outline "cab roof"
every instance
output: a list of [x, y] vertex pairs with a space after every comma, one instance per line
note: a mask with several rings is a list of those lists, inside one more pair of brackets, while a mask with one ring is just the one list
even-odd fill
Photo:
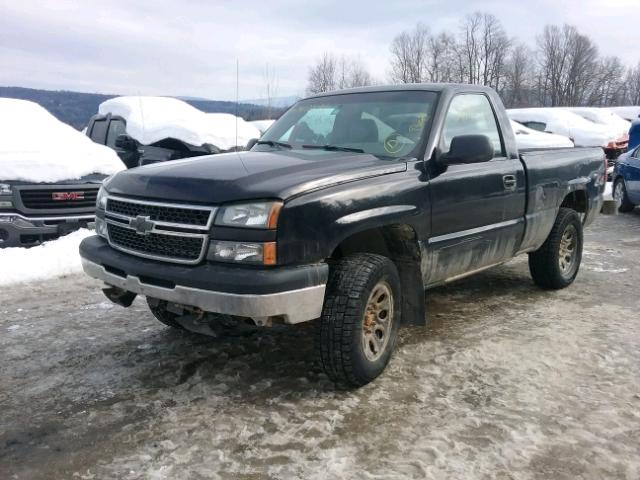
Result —
[[474, 92], [495, 93], [492, 88], [479, 85], [475, 85], [458, 83], [409, 83], [407, 84], [381, 85], [352, 88], [319, 93], [311, 95], [305, 98], [314, 98], [337, 95], [356, 93], [369, 93], [382, 92], [405, 91], [422, 91], [456, 93], [465, 92]]

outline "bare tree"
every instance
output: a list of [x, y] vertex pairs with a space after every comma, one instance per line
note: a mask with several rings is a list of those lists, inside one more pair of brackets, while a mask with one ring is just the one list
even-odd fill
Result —
[[335, 56], [327, 52], [325, 52], [322, 57], [318, 60], [314, 66], [310, 67], [308, 77], [307, 94], [314, 94], [334, 90], [336, 87], [336, 74], [338, 61], [336, 60]]
[[278, 78], [275, 69], [268, 64], [266, 64], [263, 73], [263, 95], [267, 102], [267, 118], [272, 118], [273, 100], [277, 95], [278, 87]]
[[547, 25], [543, 33], [538, 39], [538, 53], [540, 61], [540, 75], [543, 103], [553, 106], [570, 106], [581, 105], [588, 102], [588, 94], [594, 83], [598, 57], [597, 48], [588, 37], [579, 33], [575, 27], [568, 25], [562, 27]]
[[393, 40], [390, 48], [391, 56], [391, 68], [390, 77], [393, 82], [402, 83], [419, 83], [427, 80], [427, 70], [429, 39], [430, 38], [428, 28], [422, 24], [418, 23], [413, 31], [405, 31], [396, 36]]
[[429, 37], [427, 54], [428, 58], [427, 64], [428, 78], [429, 82], [451, 82], [458, 81], [459, 77], [457, 66], [457, 54], [456, 41], [453, 36], [443, 32], [436, 36]]
[[625, 78], [625, 94], [624, 103], [631, 105], [640, 105], [640, 60], [635, 68], [629, 68]]
[[505, 87], [503, 93], [503, 100], [508, 107], [524, 107], [529, 106], [532, 102], [532, 94], [534, 82], [531, 62], [532, 54], [529, 48], [523, 44], [518, 44], [511, 50], [511, 54], [506, 63], [505, 70]]
[[357, 87], [367, 86], [373, 83], [372, 77], [365, 65], [359, 57], [354, 57], [349, 60], [348, 69], [348, 81], [346, 86], [350, 88]]
[[466, 16], [462, 23], [458, 52], [462, 59], [462, 68], [461, 77], [468, 83], [485, 85], [500, 90], [505, 79], [505, 64], [511, 43], [507, 36], [499, 20], [491, 14], [477, 12], [471, 15]]
[[625, 89], [624, 80], [625, 68], [621, 61], [618, 57], [605, 57], [598, 62], [597, 68], [593, 75], [594, 79], [592, 88], [589, 93], [588, 104], [595, 106], [606, 106], [619, 105], [624, 103]]
[[339, 58], [334, 55], [326, 52], [323, 57], [309, 70], [309, 76], [307, 89], [307, 93], [312, 94], [338, 89], [349, 88], [370, 85], [372, 82], [372, 77], [363, 62], [359, 57], [350, 57], [342, 56]]
[[[495, 88], [508, 106], [558, 106], [640, 104], [640, 62], [634, 68], [626, 68], [618, 57], [600, 58], [594, 42], [571, 25], [547, 25], [537, 39], [535, 51], [508, 38], [499, 19], [489, 13], [476, 12], [463, 18], [457, 36], [444, 32], [432, 36], [427, 27], [419, 22], [412, 30], [405, 30], [395, 37], [390, 46], [390, 80], [398, 83], [429, 82], [459, 82], [485, 85]], [[345, 84], [348, 76], [345, 63], [343, 79]]]

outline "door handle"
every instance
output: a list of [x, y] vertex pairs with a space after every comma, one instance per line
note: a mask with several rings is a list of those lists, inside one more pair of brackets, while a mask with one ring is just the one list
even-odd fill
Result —
[[503, 178], [503, 185], [506, 190], [510, 190], [512, 191], [516, 189], [517, 185], [517, 180], [515, 175], [504, 175]]

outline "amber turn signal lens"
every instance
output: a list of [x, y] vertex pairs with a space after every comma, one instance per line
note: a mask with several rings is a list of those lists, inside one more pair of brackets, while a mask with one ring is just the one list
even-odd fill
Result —
[[276, 242], [268, 242], [264, 243], [263, 252], [263, 265], [276, 265]]
[[283, 205], [281, 202], [274, 202], [268, 216], [267, 225], [267, 229], [276, 229], [279, 215]]

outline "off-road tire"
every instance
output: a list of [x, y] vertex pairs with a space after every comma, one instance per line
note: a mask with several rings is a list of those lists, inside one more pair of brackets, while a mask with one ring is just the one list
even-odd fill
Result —
[[174, 319], [178, 316], [177, 315], [167, 310], [167, 301], [159, 301], [155, 307], [147, 297], [147, 303], [150, 310], [156, 319], [165, 325], [179, 330], [186, 330], [183, 326]]
[[[529, 254], [529, 267], [532, 278], [539, 287], [547, 289], [562, 289], [572, 284], [578, 273], [582, 257], [583, 241], [583, 233], [582, 224], [579, 214], [575, 210], [567, 208], [560, 208], [552, 229], [543, 245], [536, 251]], [[565, 271], [561, 268], [560, 259], [562, 236], [572, 228], [574, 229], [576, 241], [575, 246], [575, 256], [572, 261], [571, 267]]]
[[[395, 264], [389, 259], [380, 255], [361, 253], [351, 255], [337, 261], [331, 267], [321, 319], [316, 320], [315, 347], [317, 362], [330, 379], [339, 384], [350, 387], [360, 387], [372, 381], [383, 372], [391, 357], [397, 337], [401, 315], [401, 295], [399, 275]], [[384, 333], [390, 335], [379, 352], [379, 358], [371, 361], [367, 356], [363, 330], [366, 324], [365, 315], [374, 290], [382, 284], [391, 294], [388, 303], [392, 313], [389, 327]]]
[[[634, 204], [630, 202], [626, 189], [626, 186], [623, 178], [617, 178], [613, 186], [613, 193], [614, 199], [620, 201], [618, 211], [622, 213], [626, 213], [630, 212], [634, 210], [635, 206]], [[615, 197], [615, 192], [619, 184], [621, 187], [622, 194], [619, 199]]]

